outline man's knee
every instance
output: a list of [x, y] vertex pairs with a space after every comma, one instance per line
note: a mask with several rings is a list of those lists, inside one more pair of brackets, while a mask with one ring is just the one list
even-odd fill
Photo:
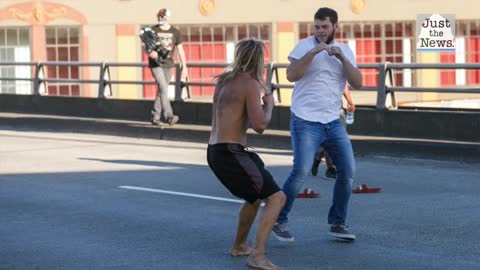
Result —
[[250, 204], [253, 208], [258, 209], [260, 206], [262, 201], [259, 199], [257, 200], [252, 204]]
[[299, 166], [293, 169], [293, 174], [294, 174], [296, 179], [301, 180], [299, 179], [303, 179], [308, 176], [309, 173], [313, 164], [313, 159], [309, 166], [305, 166], [305, 164], [302, 164], [302, 166]]
[[338, 178], [336, 178], [340, 181], [350, 181], [350, 185], [353, 180], [355, 172], [355, 167], [352, 163], [352, 165], [344, 166], [337, 166], [337, 172]]
[[283, 206], [284, 205], [286, 201], [286, 197], [284, 193], [281, 191], [279, 191], [269, 196], [268, 199], [269, 202], [274, 204]]

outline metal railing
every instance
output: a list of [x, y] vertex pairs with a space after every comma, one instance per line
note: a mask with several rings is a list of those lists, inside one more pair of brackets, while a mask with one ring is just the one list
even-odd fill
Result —
[[[39, 95], [43, 94], [47, 83], [89, 83], [98, 84], [98, 98], [106, 98], [111, 95], [111, 86], [115, 84], [138, 84], [142, 85], [151, 84], [157, 84], [153, 81], [137, 81], [115, 80], [110, 80], [110, 68], [115, 67], [148, 67], [148, 63], [133, 63], [81, 62], [0, 62], [0, 66], [30, 66], [34, 68], [34, 76], [31, 78], [22, 78], [0, 77], [0, 80], [9, 81], [33, 81], [33, 95]], [[365, 87], [351, 90], [372, 91], [377, 91], [376, 108], [381, 110], [398, 108], [395, 97], [395, 92], [427, 92], [450, 93], [480, 93], [480, 87], [454, 87], [450, 88], [440, 87], [431, 88], [425, 87], [403, 87], [395, 86], [395, 81], [393, 77], [393, 70], [416, 69], [459, 69], [480, 70], [480, 63], [470, 64], [402, 64], [385, 62], [387, 63], [369, 64], [357, 64], [360, 69], [373, 69], [378, 71], [378, 82], [376, 87]], [[71, 79], [60, 79], [46, 78], [44, 70], [45, 66], [67, 66], [90, 67], [98, 67], [100, 71], [98, 80]], [[293, 89], [294, 84], [280, 84], [279, 69], [286, 69], [289, 64], [281, 63], [270, 63], [265, 65], [266, 73], [266, 87], [274, 92], [277, 100], [281, 102], [280, 89]], [[175, 85], [175, 100], [182, 100], [183, 91], [187, 91], [187, 97], [191, 99], [190, 86], [215, 86], [214, 82], [187, 81], [182, 81], [181, 76], [181, 67], [178, 63], [175, 65], [176, 73], [175, 80], [169, 84]], [[229, 63], [212, 63], [190, 62], [187, 67], [200, 68], [223, 68], [228, 67]]]

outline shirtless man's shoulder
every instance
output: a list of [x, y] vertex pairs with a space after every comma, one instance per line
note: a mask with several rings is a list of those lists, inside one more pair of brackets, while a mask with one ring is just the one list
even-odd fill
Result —
[[227, 102], [242, 101], [244, 97], [253, 91], [256, 93], [259, 88], [259, 84], [251, 75], [247, 74], [238, 74], [235, 78], [227, 82], [222, 84], [218, 83], [215, 88], [214, 98], [214, 102]]

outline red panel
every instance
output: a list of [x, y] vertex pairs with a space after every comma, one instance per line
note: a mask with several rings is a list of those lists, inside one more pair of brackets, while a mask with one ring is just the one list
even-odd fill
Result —
[[68, 79], [69, 77], [69, 67], [67, 66], [60, 66], [58, 67], [59, 71], [59, 78]]
[[[479, 63], [480, 61], [480, 37], [474, 37], [468, 39], [465, 45], [465, 51], [469, 51], [469, 58], [466, 60], [471, 63]], [[479, 84], [480, 82], [480, 71], [476, 70], [468, 70], [467, 73], [467, 83], [472, 84]], [[471, 33], [471, 35], [475, 34], [476, 33]]]
[[[357, 60], [356, 58], [357, 63], [376, 63], [377, 54], [380, 50], [379, 43], [374, 40], [356, 40], [356, 54]], [[377, 72], [371, 69], [361, 69], [363, 77], [363, 81], [365, 86], [376, 86], [378, 81], [378, 76]]]
[[[456, 85], [455, 70], [442, 70], [440, 71], [441, 81], [441, 86], [447, 86]], [[440, 63], [455, 63], [455, 53], [451, 52], [444, 52], [440, 54]]]
[[60, 87], [59, 85], [59, 95], [64, 96], [69, 96], [69, 86], [65, 85], [61, 85]]
[[73, 66], [71, 67], [70, 68], [70, 72], [71, 72], [70, 74], [72, 79], [79, 79], [79, 67], [77, 66]]
[[57, 57], [56, 50], [55, 48], [47, 48], [47, 61], [57, 61]]
[[47, 89], [48, 95], [53, 96], [59, 95], [58, 94], [58, 86], [54, 85], [48, 85]]
[[[157, 85], [153, 84], [147, 84], [143, 86], [143, 97], [146, 99], [154, 99], [157, 93]], [[149, 67], [144, 67], [142, 68], [143, 74], [143, 81], [147, 82], [148, 81], [155, 81]], [[148, 63], [148, 56], [144, 53], [142, 51], [142, 61]]]
[[214, 49], [214, 58], [213, 60], [220, 63], [225, 62], [226, 58], [226, 53], [225, 44], [221, 43], [223, 44], [215, 44], [213, 45]]
[[[218, 43], [213, 45], [214, 57], [211, 61], [218, 63], [225, 63], [226, 61], [226, 45], [223, 43]], [[210, 72], [211, 72], [211, 75], [208, 81], [209, 82], [213, 82], [213, 77], [223, 72], [225, 68], [219, 67], [221, 68], [212, 68]], [[202, 90], [204, 96], [213, 96], [214, 92], [214, 87], [204, 87]]]
[[[443, 86], [456, 85], [455, 76], [455, 70], [441, 70], [440, 73], [440, 85]], [[447, 63], [455, 63], [455, 53], [449, 52], [445, 53], [440, 53], [440, 63], [444, 64]]]
[[[476, 55], [477, 56], [476, 59], [475, 63], [480, 63], [480, 37], [478, 37], [476, 39], [477, 42], [476, 47], [473, 51]], [[473, 83], [478, 84], [480, 83], [480, 70], [476, 70], [476, 81]], [[478, 32], [477, 35], [478, 36]]]
[[58, 47], [58, 61], [69, 61], [69, 59], [68, 48], [64, 47]]
[[[201, 58], [201, 48], [199, 44], [184, 44], [184, 48], [187, 56], [187, 63], [190, 62], [197, 62], [202, 61]], [[188, 68], [189, 76], [189, 80], [193, 82], [199, 82], [201, 78], [201, 74], [200, 70], [201, 68], [194, 67], [190, 67]], [[191, 86], [190, 89], [192, 96], [201, 96], [201, 87], [197, 86]]]
[[72, 85], [71, 88], [71, 95], [74, 96], [80, 96], [80, 86], [78, 85]]
[[[205, 43], [202, 47], [201, 52], [201, 56], [202, 62], [214, 62], [215, 60], [213, 50], [213, 44], [207, 44]], [[213, 68], [202, 68], [201, 71], [201, 76], [200, 81], [203, 82], [210, 82], [213, 80], [211, 79], [214, 75], [213, 72]], [[201, 87], [201, 96], [206, 96], [207, 92], [211, 91], [207, 91], [208, 87]]]
[[[269, 63], [270, 61], [271, 51], [271, 47], [269, 42], [265, 42], [265, 55], [264, 59], [265, 63]], [[224, 50], [225, 52], [225, 49]]]
[[57, 67], [55, 66], [46, 66], [46, 77], [51, 79], [56, 78], [58, 78], [57, 69]]
[[77, 47], [70, 47], [70, 61], [79, 61], [79, 48]]

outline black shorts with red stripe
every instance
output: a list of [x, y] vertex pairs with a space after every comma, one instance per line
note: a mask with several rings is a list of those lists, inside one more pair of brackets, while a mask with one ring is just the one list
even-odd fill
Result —
[[281, 190], [274, 180], [271, 174], [265, 169], [265, 165], [258, 155], [254, 152], [246, 151], [244, 146], [240, 144], [222, 143], [207, 146], [207, 159], [209, 166], [220, 181], [234, 196], [241, 198], [248, 202], [253, 204], [259, 199], [264, 199]]

